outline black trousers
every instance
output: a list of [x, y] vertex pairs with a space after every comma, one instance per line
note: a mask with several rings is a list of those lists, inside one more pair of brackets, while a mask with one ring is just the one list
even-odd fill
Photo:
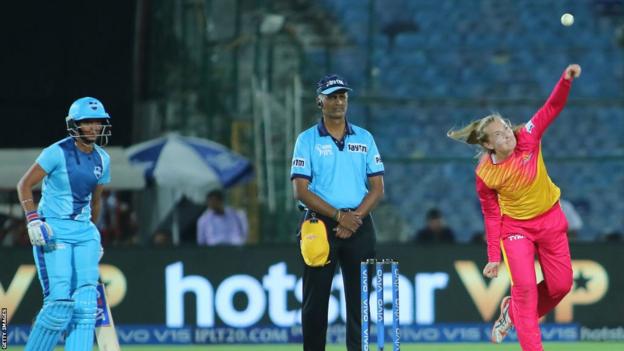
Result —
[[[357, 231], [348, 239], [342, 239], [336, 238], [333, 229], [338, 225], [333, 219], [316, 214], [316, 217], [323, 221], [327, 229], [330, 246], [330, 263], [322, 267], [309, 267], [304, 262], [302, 322], [304, 351], [324, 351], [326, 342], [329, 297], [333, 278], [335, 274], [338, 263], [342, 271], [345, 294], [347, 322], [346, 342], [348, 351], [361, 351], [360, 261], [375, 257], [375, 251], [376, 235], [373, 221], [370, 215], [363, 219], [363, 223]], [[305, 215], [307, 219], [311, 215], [309, 211]]]

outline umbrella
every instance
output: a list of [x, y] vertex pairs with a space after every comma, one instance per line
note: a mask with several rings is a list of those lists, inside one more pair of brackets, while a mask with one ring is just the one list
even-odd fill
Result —
[[[171, 189], [175, 204], [184, 194], [188, 198], [198, 203], [203, 203], [206, 192], [218, 188], [227, 188], [250, 180], [253, 176], [253, 169], [249, 160], [218, 143], [205, 139], [181, 136], [177, 134], [169, 134], [169, 135], [133, 145], [126, 150], [130, 163], [141, 166], [144, 170], [145, 179], [149, 183]], [[173, 206], [172, 231], [174, 245], [179, 243], [179, 228], [177, 207]], [[168, 206], [172, 206], [170, 201]]]
[[175, 134], [171, 134], [166, 136], [137, 144], [128, 148], [126, 152], [131, 163], [143, 166], [146, 181], [155, 183], [160, 186], [172, 188], [185, 192], [189, 190], [193, 192], [218, 188], [226, 188], [250, 180], [253, 176], [253, 169], [251, 163], [244, 157], [235, 153], [224, 146], [215, 142], [205, 139], [193, 137], [186, 137]]

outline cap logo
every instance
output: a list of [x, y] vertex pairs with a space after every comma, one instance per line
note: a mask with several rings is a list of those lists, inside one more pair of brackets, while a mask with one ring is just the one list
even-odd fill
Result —
[[348, 87], [348, 83], [341, 77], [337, 75], [329, 75], [331, 76], [326, 76], [317, 83], [317, 93], [320, 94], [327, 93], [331, 93], [338, 90], [352, 90]]
[[345, 85], [343, 81], [341, 80], [335, 79], [337, 80], [331, 80], [326, 83], [325, 86], [338, 85]]

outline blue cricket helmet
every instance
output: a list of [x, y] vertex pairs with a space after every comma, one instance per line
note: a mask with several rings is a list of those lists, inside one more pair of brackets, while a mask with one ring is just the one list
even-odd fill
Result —
[[100, 145], [106, 145], [111, 134], [111, 129], [110, 116], [106, 111], [103, 104], [98, 99], [91, 97], [82, 97], [73, 102], [69, 109], [66, 119], [66, 124], [69, 135], [75, 138], [81, 138], [80, 127], [80, 122], [88, 120], [102, 120], [102, 128], [101, 133], [97, 135], [98, 139], [96, 143]]
[[69, 109], [68, 115], [67, 117], [76, 121], [87, 119], [108, 119], [110, 118], [109, 114], [105, 111], [103, 104], [97, 99], [92, 97], [83, 97], [73, 102]]

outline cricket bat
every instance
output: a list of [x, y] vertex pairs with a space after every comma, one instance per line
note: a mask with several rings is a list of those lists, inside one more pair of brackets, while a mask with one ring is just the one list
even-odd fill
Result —
[[97, 308], [96, 327], [95, 331], [98, 347], [100, 351], [121, 351], [118, 339], [109, 305], [106, 296], [104, 284], [100, 281], [97, 287], [98, 296], [97, 294]]

